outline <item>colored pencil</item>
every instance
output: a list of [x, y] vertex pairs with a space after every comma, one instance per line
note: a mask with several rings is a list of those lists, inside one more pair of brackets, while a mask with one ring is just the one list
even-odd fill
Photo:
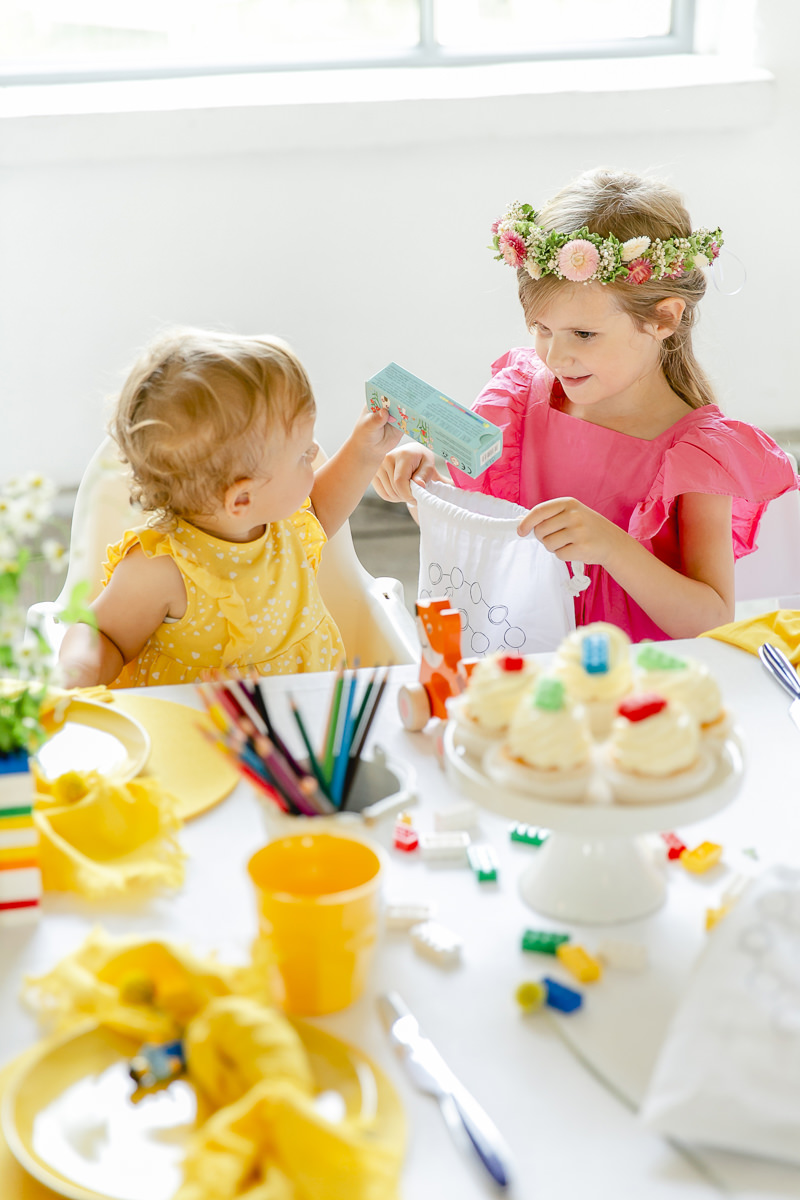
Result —
[[369, 706], [365, 713], [354, 742], [354, 747], [350, 757], [341, 800], [340, 809], [345, 810], [359, 766], [361, 762], [364, 748], [368, 734], [377, 714], [389, 676], [390, 668], [386, 667], [380, 682], [373, 692], [373, 697]]
[[323, 770], [328, 781], [332, 780], [334, 761], [334, 746], [337, 733], [338, 718], [340, 707], [344, 676], [344, 665], [342, 664], [337, 672], [334, 684], [326, 731]]
[[330, 795], [326, 779], [314, 752], [305, 724], [293, 697], [289, 695], [289, 705], [307, 751], [309, 764], [316, 779], [322, 791], [330, 800]]
[[351, 674], [343, 711], [340, 717], [341, 732], [338, 742], [330, 789], [333, 802], [338, 806], [341, 802], [354, 728], [354, 714], [353, 710], [357, 679], [355, 667]]
[[197, 726], [204, 737], [224, 753], [226, 757], [231, 758], [238, 771], [255, 786], [284, 812], [288, 813], [292, 811], [285, 800], [273, 785], [266, 778], [264, 774], [251, 768], [247, 763], [240, 758], [236, 750], [215, 735], [204, 726]]

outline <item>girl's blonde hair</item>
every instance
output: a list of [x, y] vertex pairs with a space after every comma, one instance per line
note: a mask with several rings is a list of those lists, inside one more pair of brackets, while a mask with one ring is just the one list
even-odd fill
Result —
[[177, 329], [164, 333], [147, 349], [133, 367], [120, 393], [110, 430], [132, 472], [132, 498], [152, 515], [151, 524], [168, 529], [178, 517], [213, 513], [230, 485], [239, 479], [255, 475], [263, 458], [266, 438], [276, 429], [288, 433], [298, 418], [315, 414], [314, 398], [306, 372], [290, 348], [281, 339], [265, 336], [246, 337], [191, 329]]
[[[690, 236], [691, 220], [679, 194], [667, 184], [621, 171], [598, 169], [579, 176], [537, 212], [536, 222], [546, 230], [568, 233], [588, 226], [589, 232], [605, 237], [612, 234], [622, 242], [644, 234], [654, 239]], [[664, 319], [658, 303], [669, 297], [680, 297], [686, 305], [675, 331], [660, 343], [661, 367], [670, 386], [692, 409], [716, 402], [711, 383], [695, 358], [691, 334], [696, 318], [696, 307], [706, 290], [704, 271], [696, 268], [676, 280], [652, 280], [636, 285], [623, 281], [605, 284], [620, 309], [629, 314], [639, 330]], [[523, 266], [517, 271], [520, 298], [529, 328], [560, 289], [578, 285], [551, 275], [535, 281]]]

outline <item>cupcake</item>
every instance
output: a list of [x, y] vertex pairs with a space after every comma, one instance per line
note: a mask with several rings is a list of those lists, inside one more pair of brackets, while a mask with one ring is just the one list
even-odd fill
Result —
[[697, 721], [684, 707], [654, 693], [640, 693], [630, 696], [620, 703], [605, 750], [605, 773], [616, 801], [623, 803], [664, 803], [697, 792], [709, 778], [713, 770], [713, 756], [702, 743]]
[[566, 637], [556, 653], [554, 672], [563, 682], [570, 700], [584, 706], [592, 735], [600, 741], [608, 735], [620, 700], [631, 691], [633, 684], [629, 653], [630, 640], [620, 628], [604, 622], [595, 622], [577, 629]]
[[457, 740], [470, 752], [480, 756], [492, 745], [501, 739], [508, 727], [513, 713], [524, 694], [531, 688], [539, 671], [533, 660], [518, 655], [498, 652], [476, 662], [469, 673], [465, 692], [447, 702], [448, 715], [455, 723]]
[[653, 692], [681, 705], [695, 717], [704, 736], [720, 738], [726, 736], [730, 726], [730, 719], [723, 706], [721, 694], [718, 684], [705, 666], [697, 661], [676, 656], [654, 644], [648, 644], [640, 650], [636, 659], [636, 674], [637, 688], [646, 692]]
[[567, 801], [584, 801], [593, 773], [593, 750], [590, 732], [582, 709], [569, 703], [562, 682], [554, 677], [540, 677], [530, 695], [524, 698], [515, 709], [505, 740], [487, 752], [484, 762], [486, 772], [499, 783], [544, 799]]

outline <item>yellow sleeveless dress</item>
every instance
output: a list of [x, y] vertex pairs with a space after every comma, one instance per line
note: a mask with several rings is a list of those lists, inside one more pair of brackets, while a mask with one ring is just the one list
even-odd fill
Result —
[[136, 658], [127, 664], [111, 688], [184, 683], [199, 679], [203, 669], [231, 666], [243, 671], [254, 667], [262, 675], [334, 670], [344, 653], [340, 634], [320, 595], [316, 575], [326, 534], [307, 504], [289, 519], [269, 524], [261, 538], [249, 543], [235, 543], [216, 538], [179, 519], [171, 531], [141, 527], [127, 532], [119, 543], [109, 547], [105, 583], [121, 560], [137, 545], [149, 557], [169, 554], [181, 571], [187, 594], [187, 610], [181, 619], [160, 624]]

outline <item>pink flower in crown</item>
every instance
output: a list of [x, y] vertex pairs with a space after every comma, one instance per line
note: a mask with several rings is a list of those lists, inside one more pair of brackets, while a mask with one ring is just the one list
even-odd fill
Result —
[[672, 270], [663, 276], [664, 279], [673, 280], [679, 279], [686, 273], [685, 264], [683, 259], [679, 259], [673, 263]]
[[646, 259], [640, 258], [633, 261], [629, 264], [627, 282], [635, 285], [639, 285], [648, 281], [653, 276], [653, 267], [650, 261]]
[[558, 255], [558, 269], [563, 277], [573, 282], [583, 282], [589, 279], [595, 274], [599, 261], [599, 252], [594, 244], [584, 239], [573, 239], [562, 247]]
[[498, 218], [492, 222], [491, 229], [492, 234], [495, 235], [497, 234], [502, 218]]
[[720, 247], [714, 240], [710, 244], [710, 251], [711, 259], [713, 260], [717, 258], [720, 252]]
[[512, 231], [504, 231], [500, 236], [498, 242], [499, 249], [505, 262], [516, 269], [523, 264], [527, 253], [525, 244], [521, 236]]

